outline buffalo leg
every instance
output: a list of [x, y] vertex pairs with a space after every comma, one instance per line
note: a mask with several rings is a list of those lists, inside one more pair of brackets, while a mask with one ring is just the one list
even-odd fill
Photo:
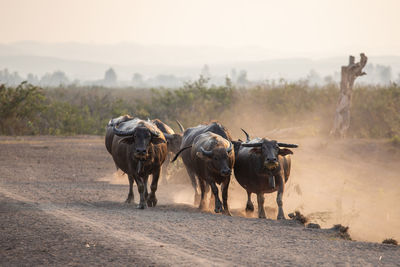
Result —
[[283, 203], [282, 198], [284, 190], [285, 184], [283, 180], [283, 179], [282, 175], [280, 175], [276, 177], [278, 181], [277, 180], [279, 188], [278, 189], [276, 201], [278, 206], [278, 214], [277, 218], [278, 220], [285, 219], [285, 218], [282, 206], [283, 206]]
[[148, 175], [143, 178], [144, 186], [144, 196], [147, 201], [148, 198]]
[[199, 178], [199, 182], [201, 193], [201, 195], [199, 207], [200, 210], [204, 210], [206, 205], [205, 199], [206, 187], [206, 183], [205, 181], [201, 179], [201, 181]]
[[[213, 210], [211, 209], [215, 209], [215, 198], [213, 193], [211, 193], [209, 198], [209, 202], [208, 202], [209, 204], [208, 209]], [[210, 191], [210, 186], [206, 181], [206, 188], [205, 195], [207, 196]]]
[[168, 182], [167, 178], [168, 176], [168, 167], [170, 163], [171, 155], [172, 154], [168, 153], [164, 162], [161, 167], [161, 184], [167, 184]]
[[258, 210], [258, 217], [261, 218], [266, 218], [265, 210], [264, 207], [264, 202], [265, 198], [264, 197], [264, 193], [259, 193], [257, 194]]
[[247, 201], [246, 208], [246, 212], [253, 212], [254, 210], [254, 206], [251, 200], [251, 192], [249, 191], [247, 191], [248, 200]]
[[221, 187], [222, 192], [223, 208], [224, 208], [223, 213], [226, 215], [231, 216], [231, 214], [229, 210], [228, 203], [228, 190], [230, 181], [230, 177], [229, 177], [222, 182]]
[[187, 172], [190, 178], [192, 185], [193, 188], [195, 193], [194, 198], [194, 205], [196, 206], [200, 204], [201, 195], [198, 192], [197, 187], [197, 182], [195, 174], [191, 170], [187, 169]]
[[126, 203], [131, 203], [132, 200], [134, 200], [133, 187], [134, 180], [133, 176], [129, 175], [128, 174], [129, 184], [129, 191], [128, 196], [125, 202]]
[[138, 191], [140, 196], [140, 201], [137, 207], [139, 209], [143, 209], [147, 208], [147, 205], [145, 195], [145, 186], [144, 179], [141, 177], [138, 176], [134, 178], [136, 182], [138, 187]]
[[210, 183], [212, 192], [215, 198], [215, 210], [214, 208], [215, 213], [218, 213], [223, 211], [222, 204], [219, 198], [218, 191], [218, 189], [215, 183], [216, 182], [212, 182]]
[[160, 167], [156, 168], [158, 169], [155, 169], [152, 175], [152, 182], [150, 187], [151, 191], [149, 196], [147, 200], [147, 203], [149, 207], [155, 207], [157, 203], [157, 199], [155, 193], [157, 189], [158, 185], [158, 182], [160, 174]]

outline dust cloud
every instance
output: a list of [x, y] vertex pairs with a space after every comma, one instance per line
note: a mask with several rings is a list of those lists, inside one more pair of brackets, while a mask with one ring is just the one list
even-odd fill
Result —
[[[240, 120], [247, 122], [241, 124], [236, 121], [226, 125], [231, 132], [234, 139], [245, 139], [239, 128], [245, 128], [252, 137], [264, 136], [284, 142], [299, 144], [299, 148], [293, 149], [291, 175], [286, 185], [283, 201], [285, 214], [298, 210], [308, 218], [310, 222], [318, 223], [324, 228], [329, 228], [336, 224], [348, 225], [350, 234], [353, 240], [380, 242], [386, 238], [393, 238], [400, 241], [400, 234], [398, 230], [400, 226], [400, 168], [400, 150], [381, 140], [346, 139], [342, 140], [330, 139], [316, 135], [313, 131], [317, 126], [292, 127], [288, 129], [270, 130], [263, 130], [263, 125], [252, 125], [252, 120]], [[184, 167], [179, 165], [170, 165], [175, 170], [169, 171], [169, 181], [161, 180], [159, 184], [160, 198], [164, 197], [164, 203], [176, 203], [193, 205], [194, 194]], [[229, 203], [231, 211], [234, 216], [257, 217], [257, 211], [256, 197], [253, 193], [252, 198], [256, 211], [248, 215], [244, 211], [247, 199], [247, 193], [232, 176], [229, 192]], [[268, 218], [276, 219], [277, 214], [276, 193], [265, 195], [266, 199], [265, 205]], [[128, 184], [127, 177], [117, 173], [103, 180], [119, 184]]]
[[392, 237], [396, 239], [400, 238], [399, 228], [400, 224], [400, 207], [395, 204], [400, 202], [400, 167], [397, 163], [400, 159], [400, 152], [382, 141], [360, 140], [353, 139], [343, 140], [329, 140], [318, 138], [309, 138], [296, 141], [301, 145], [293, 156], [291, 177], [288, 184], [284, 203], [287, 211], [299, 210], [313, 222], [317, 222], [323, 227], [329, 227], [339, 223], [350, 227], [349, 231], [352, 238], [356, 240], [380, 242], [385, 238]]

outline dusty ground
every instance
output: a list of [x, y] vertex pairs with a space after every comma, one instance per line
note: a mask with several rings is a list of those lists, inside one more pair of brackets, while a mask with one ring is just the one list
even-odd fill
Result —
[[[400, 261], [400, 247], [369, 242], [347, 241], [337, 238], [333, 232], [326, 230], [308, 229], [293, 221], [262, 220], [243, 216], [245, 194], [233, 180], [230, 200], [234, 216], [230, 217], [199, 211], [191, 205], [192, 191], [186, 184], [160, 184], [158, 194], [158, 207], [138, 211], [134, 204], [128, 205], [124, 204], [128, 189], [126, 185], [118, 183], [127, 179], [114, 174], [115, 168], [111, 158], [105, 150], [102, 137], [80, 137], [66, 138], [46, 137], [0, 138], [0, 266], [39, 265], [183, 265], [345, 265], [398, 265]], [[379, 241], [383, 237], [399, 238], [399, 171], [394, 166], [378, 156], [390, 149], [376, 144], [371, 148], [368, 142], [359, 141], [359, 152], [356, 144], [339, 143], [333, 144], [312, 140], [293, 140], [303, 145], [294, 155], [292, 178], [284, 199], [285, 213], [298, 209], [321, 224], [342, 223], [350, 225], [350, 232], [355, 239]], [[375, 164], [375, 172], [360, 165], [350, 165], [354, 157], [367, 159], [364, 165]], [[275, 204], [270, 200], [269, 217], [273, 216]], [[389, 154], [399, 157], [395, 150]], [[322, 153], [313, 156], [310, 151]]]

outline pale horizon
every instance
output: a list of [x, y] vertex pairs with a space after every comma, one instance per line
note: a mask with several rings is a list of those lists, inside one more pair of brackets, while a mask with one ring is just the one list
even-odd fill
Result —
[[[256, 0], [247, 2], [234, 0], [205, 1], [185, 0], [86, 0], [82, 1], [74, 0], [0, 0], [2, 14], [0, 21], [0, 69], [7, 69], [25, 76], [30, 73], [40, 76], [57, 71], [65, 72], [71, 79], [88, 80], [101, 79], [108, 68], [113, 67], [121, 80], [131, 80], [134, 73], [140, 73], [147, 77], [155, 77], [159, 75], [174, 75], [183, 79], [198, 77], [203, 66], [207, 64], [213, 76], [224, 77], [234, 70], [247, 72], [249, 79], [261, 80], [285, 78], [292, 80], [304, 79], [314, 71], [321, 76], [335, 76], [342, 65], [347, 64], [349, 55], [354, 55], [358, 59], [360, 53], [365, 53], [369, 58], [368, 64], [389, 68], [391, 80], [400, 80], [400, 37], [399, 33], [400, 17], [400, 0], [368, 1], [357, 0], [347, 1], [343, 0], [267, 1]], [[360, 80], [376, 81], [371, 75]]]
[[272, 1], [253, 1], [245, 3], [241, 1], [181, 1], [177, 0], [163, 1], [100, 1], [18, 0], [14, 1], [0, 0], [3, 13], [0, 19], [0, 43], [5, 44], [26, 41], [46, 43], [78, 43], [94, 45], [105, 45], [125, 43], [144, 45], [204, 47], [208, 46], [225, 48], [258, 47], [269, 51], [269, 58], [286, 57], [300, 57], [323, 58], [364, 52], [368, 55], [400, 55], [400, 37], [399, 33], [400, 17], [397, 13], [400, 8], [400, 2], [396, 0], [369, 2], [359, 0], [347, 1], [319, 1], [315, 0], [278, 2]]

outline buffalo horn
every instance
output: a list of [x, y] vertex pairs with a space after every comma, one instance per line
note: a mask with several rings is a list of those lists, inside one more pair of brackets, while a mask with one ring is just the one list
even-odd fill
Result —
[[258, 147], [262, 146], [262, 142], [258, 143], [242, 143], [241, 146], [246, 147]]
[[159, 137], [160, 135], [160, 133], [153, 130], [149, 129], [150, 133], [154, 136]]
[[202, 147], [200, 147], [201, 152], [206, 156], [210, 156], [208, 157], [212, 156], [212, 151], [208, 151], [206, 150]]
[[173, 135], [171, 134], [164, 133], [165, 138], [168, 140], [173, 138]]
[[176, 121], [182, 133], [185, 131], [185, 130], [182, 124], [177, 120]]
[[185, 147], [179, 150], [172, 160], [171, 162], [173, 162], [177, 159], [181, 152], [182, 152], [187, 149], [192, 147], [193, 146], [189, 146]]
[[127, 140], [133, 139], [132, 136], [126, 136], [122, 138], [118, 141], [118, 145], [119, 144]]
[[226, 152], [229, 153], [232, 151], [232, 144], [233, 143], [229, 142], [230, 146], [226, 149]]
[[133, 135], [133, 134], [135, 130], [135, 129], [130, 130], [128, 131], [124, 131], [117, 129], [115, 123], [113, 126], [113, 130], [114, 134], [116, 134], [118, 136], [129, 136]]
[[250, 140], [249, 134], [242, 128], [241, 129], [244, 133], [246, 136], [246, 142], [249, 142]]
[[279, 147], [295, 148], [299, 147], [297, 146], [299, 145], [293, 144], [279, 143], [277, 143]]

